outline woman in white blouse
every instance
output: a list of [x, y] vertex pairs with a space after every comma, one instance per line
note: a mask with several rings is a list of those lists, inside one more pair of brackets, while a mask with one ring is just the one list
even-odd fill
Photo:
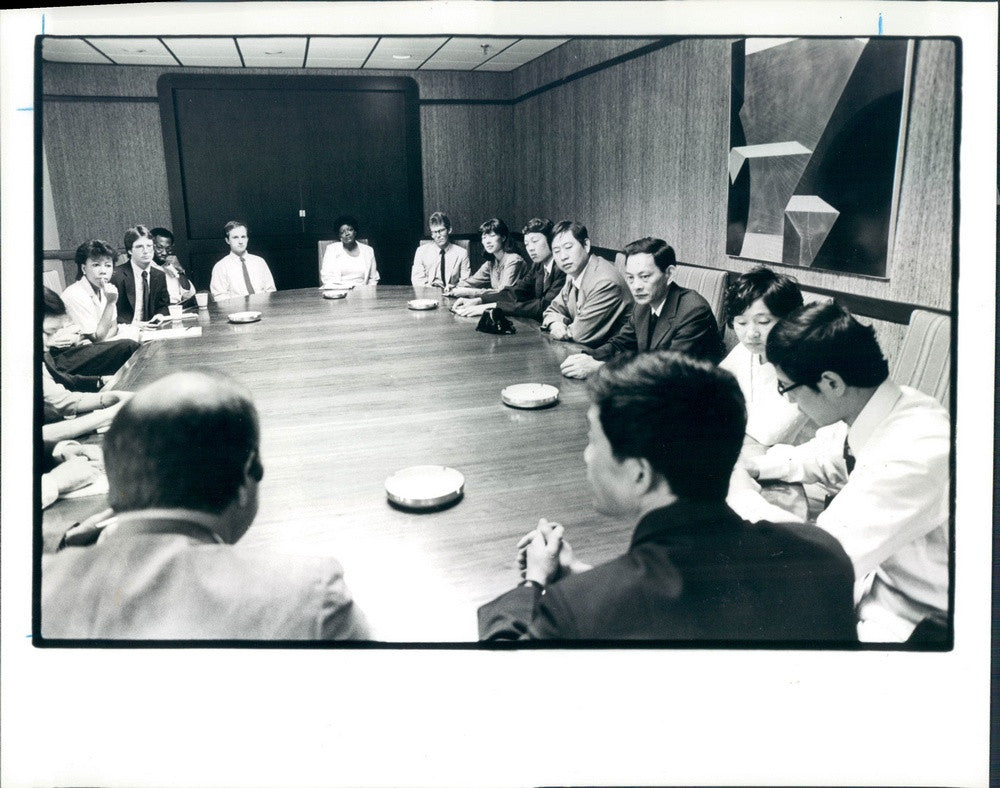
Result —
[[331, 243], [325, 250], [321, 268], [321, 283], [325, 287], [342, 285], [346, 286], [376, 284], [380, 279], [372, 246], [357, 241], [358, 229], [358, 222], [353, 216], [339, 216], [335, 224], [341, 241]]
[[775, 368], [765, 359], [766, 337], [777, 322], [803, 304], [802, 294], [794, 280], [764, 267], [758, 267], [740, 276], [729, 288], [726, 299], [726, 312], [729, 324], [734, 330], [739, 342], [719, 366], [735, 376], [746, 400], [748, 420], [746, 430], [747, 436], [764, 448], [780, 443], [796, 445], [810, 439], [815, 433], [815, 426], [797, 407], [778, 392]]

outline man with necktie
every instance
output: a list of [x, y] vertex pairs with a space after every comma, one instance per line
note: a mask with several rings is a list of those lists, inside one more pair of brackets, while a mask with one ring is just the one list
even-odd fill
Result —
[[[862, 641], [947, 643], [949, 610], [949, 557], [950, 425], [947, 411], [932, 397], [892, 381], [872, 327], [861, 324], [837, 303], [824, 302], [803, 305], [778, 323], [767, 336], [766, 356], [776, 369], [778, 390], [819, 426], [815, 439], [798, 446], [776, 445], [760, 456], [743, 460], [750, 478], [820, 484], [836, 492], [815, 523], [838, 539], [854, 563], [859, 636]], [[734, 474], [734, 489], [729, 503], [747, 519], [774, 518], [744, 473], [742, 485]]]
[[144, 225], [136, 225], [125, 232], [124, 245], [129, 261], [115, 268], [110, 282], [118, 289], [117, 314], [118, 323], [137, 324], [149, 321], [156, 314], [167, 314], [170, 301], [165, 275], [162, 271], [152, 266], [154, 247], [151, 232]]
[[633, 298], [622, 276], [611, 263], [592, 253], [588, 229], [578, 222], [561, 221], [553, 229], [552, 249], [556, 263], [567, 276], [564, 286], [542, 314], [542, 326], [555, 340], [576, 342], [591, 347], [603, 344], [628, 322], [633, 306]]
[[233, 219], [224, 226], [225, 240], [231, 252], [214, 265], [211, 278], [210, 287], [213, 298], [217, 301], [226, 299], [276, 291], [273, 278], [265, 259], [247, 252], [248, 240], [248, 229], [245, 223]]
[[467, 250], [461, 246], [450, 241], [451, 224], [449, 217], [444, 213], [439, 211], [433, 213], [429, 218], [428, 225], [433, 243], [419, 245], [416, 251], [411, 272], [411, 283], [415, 286], [431, 286], [443, 288], [455, 285], [460, 280], [470, 275], [470, 262]]
[[531, 218], [523, 229], [524, 246], [533, 263], [514, 284], [494, 293], [488, 293], [478, 297], [459, 298], [452, 307], [453, 312], [462, 316], [477, 316], [495, 306], [501, 307], [507, 314], [541, 321], [544, 311], [561, 290], [565, 282], [566, 273], [555, 264], [551, 247], [553, 227], [551, 220], [542, 218]]
[[625, 280], [637, 304], [630, 318], [610, 340], [594, 349], [566, 357], [561, 366], [562, 375], [573, 378], [585, 378], [610, 358], [618, 354], [644, 352], [651, 350], [675, 350], [716, 364], [723, 357], [724, 349], [717, 323], [709, 305], [701, 295], [671, 281], [676, 260], [673, 248], [661, 239], [646, 237], [626, 245]]
[[154, 247], [154, 257], [153, 266], [165, 273], [171, 304], [182, 304], [193, 299], [196, 289], [180, 263], [173, 250], [174, 236], [169, 229], [161, 227], [154, 227], [152, 231]]

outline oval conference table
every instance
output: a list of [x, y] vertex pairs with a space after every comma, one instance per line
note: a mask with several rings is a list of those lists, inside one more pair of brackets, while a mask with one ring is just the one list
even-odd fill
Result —
[[[516, 542], [543, 517], [562, 523], [579, 558], [594, 564], [623, 553], [635, 523], [598, 514], [593, 508], [583, 459], [588, 401], [585, 382], [561, 377], [559, 363], [579, 347], [551, 340], [534, 322], [514, 319], [517, 334], [498, 336], [475, 331], [478, 318], [456, 317], [438, 289], [392, 286], [355, 287], [343, 300], [326, 300], [316, 289], [278, 292], [227, 300], [197, 311], [202, 336], [146, 342], [120, 372], [114, 387], [131, 391], [171, 371], [204, 366], [230, 374], [248, 386], [260, 414], [262, 459], [265, 469], [258, 517], [238, 547], [336, 557], [344, 567], [346, 580], [380, 639], [395, 642], [455, 642], [476, 640], [476, 607], [517, 584]], [[428, 512], [401, 511], [388, 503], [384, 481], [397, 470], [423, 464], [450, 466], [465, 475], [464, 497], [447, 509]], [[106, 506], [103, 495], [58, 502], [43, 515], [43, 543], [52, 551], [67, 527]], [[501, 403], [501, 389], [515, 383], [549, 383], [561, 389], [558, 404], [541, 410], [517, 410]], [[243, 309], [263, 312], [260, 322], [233, 325], [226, 315]], [[408, 300], [433, 297], [441, 307], [428, 311], [409, 310]]]

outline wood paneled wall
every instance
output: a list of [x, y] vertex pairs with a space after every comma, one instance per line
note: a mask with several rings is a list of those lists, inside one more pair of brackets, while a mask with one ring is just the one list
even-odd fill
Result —
[[[421, 108], [425, 210], [448, 210], [457, 232], [472, 232], [487, 216], [500, 215], [515, 229], [533, 215], [577, 219], [588, 225], [596, 245], [618, 248], [641, 235], [659, 235], [672, 242], [681, 261], [741, 272], [757, 263], [725, 255], [731, 38], [686, 39], [564, 83], [563, 79], [649, 44], [652, 39], [571, 41], [512, 73], [323, 71], [316, 73], [410, 75], [419, 82], [421, 101], [432, 101]], [[920, 41], [916, 43], [906, 151], [889, 279], [882, 281], [794, 268], [803, 285], [944, 309], [951, 304], [952, 193], [955, 48], [949, 41]], [[170, 222], [157, 104], [45, 103], [45, 142], [63, 247], [104, 232], [116, 243], [125, 227], [137, 220]], [[155, 97], [158, 75], [179, 69], [45, 64], [44, 93]], [[517, 97], [554, 82], [555, 86], [521, 102]], [[225, 69], [183, 69], [191, 73], [225, 73]], [[280, 70], [251, 69], [240, 73], [288, 73]]]
[[[725, 255], [731, 39], [688, 39], [554, 88], [515, 106], [517, 164], [515, 213], [577, 219], [587, 224], [597, 245], [619, 248], [629, 241], [647, 234], [670, 240], [683, 262], [742, 272], [758, 263]], [[888, 282], [801, 269], [793, 271], [804, 285], [943, 309], [951, 306], [952, 193], [955, 50], [951, 41], [917, 41], [896, 234]], [[533, 81], [543, 85], [566, 76], [569, 43], [534, 63]], [[572, 42], [578, 49], [592, 43]]]

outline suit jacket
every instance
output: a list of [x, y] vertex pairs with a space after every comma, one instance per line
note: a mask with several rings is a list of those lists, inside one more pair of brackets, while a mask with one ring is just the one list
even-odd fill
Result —
[[592, 254], [582, 274], [574, 282], [567, 278], [561, 291], [544, 311], [542, 322], [545, 329], [558, 321], [567, 324], [572, 341], [592, 347], [602, 344], [615, 335], [628, 320], [633, 306], [633, 298], [622, 276], [612, 264], [600, 257]]
[[678, 641], [817, 641], [845, 643], [856, 642], [852, 564], [837, 541], [815, 526], [746, 523], [723, 502], [680, 501], [649, 513], [638, 523], [627, 554], [583, 573], [571, 575], [548, 585], [544, 592], [523, 585], [479, 608], [479, 639], [632, 639]]
[[278, 640], [366, 639], [370, 637], [365, 617], [358, 611], [344, 582], [341, 565], [332, 558], [294, 557], [219, 543], [209, 529], [197, 521], [199, 514], [174, 509], [132, 515], [90, 547], [69, 547], [43, 558], [41, 635], [50, 639], [243, 639]]
[[589, 352], [595, 359], [604, 360], [624, 352], [644, 352], [650, 350], [671, 350], [681, 352], [717, 364], [724, 356], [724, 347], [715, 318], [707, 301], [699, 293], [670, 282], [665, 300], [650, 341], [649, 326], [652, 310], [649, 304], [636, 306], [629, 320], [614, 337], [604, 344]]
[[[128, 262], [115, 268], [110, 281], [118, 289], [119, 295], [117, 303], [117, 317], [118, 323], [132, 323], [136, 307], [136, 289], [131, 264]], [[148, 269], [149, 273], [149, 294], [152, 314], [144, 316], [147, 320], [157, 313], [168, 315], [170, 301], [165, 274], [151, 265]]]
[[551, 273], [547, 278], [544, 266], [534, 263], [515, 284], [495, 293], [487, 293], [481, 297], [483, 303], [496, 303], [509, 314], [541, 321], [544, 311], [561, 290], [565, 283], [566, 275], [553, 261]]

